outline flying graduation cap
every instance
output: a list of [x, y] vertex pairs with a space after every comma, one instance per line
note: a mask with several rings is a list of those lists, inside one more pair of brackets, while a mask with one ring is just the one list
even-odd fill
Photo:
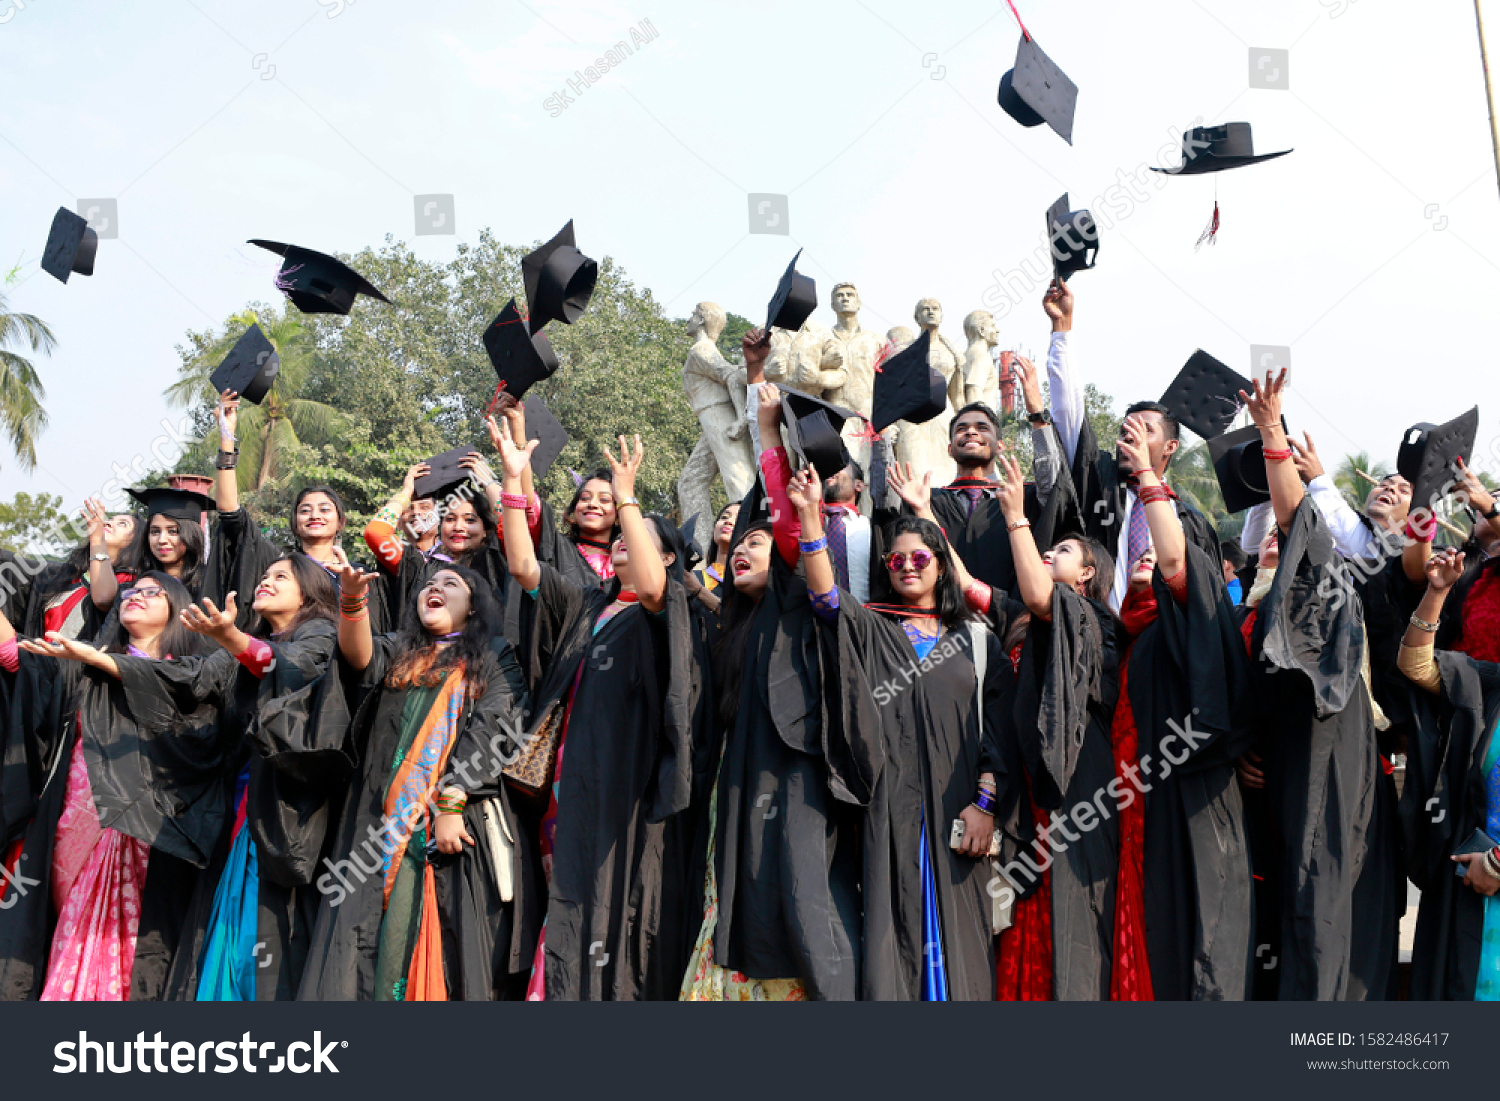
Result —
[[549, 241], [522, 259], [521, 266], [529, 311], [528, 329], [534, 335], [552, 319], [571, 325], [585, 310], [594, 290], [598, 275], [598, 263], [577, 250], [575, 243], [572, 219]]
[[44, 270], [66, 285], [71, 273], [92, 276], [99, 237], [83, 217], [63, 207], [59, 207], [52, 222], [41, 262]]
[[200, 523], [204, 512], [217, 510], [215, 501], [200, 492], [164, 487], [141, 489], [127, 489], [127, 493], [144, 507], [147, 517], [159, 515], [184, 522]]
[[551, 376], [558, 369], [559, 361], [546, 335], [539, 332], [533, 334], [519, 312], [513, 297], [484, 332], [483, 343], [497, 374], [507, 393], [519, 400], [531, 386]]
[[270, 341], [266, 338], [257, 324], [252, 324], [238, 340], [229, 353], [211, 375], [211, 384], [217, 394], [231, 389], [250, 402], [260, 404], [279, 374], [279, 357]]
[[523, 407], [528, 440], [540, 440], [531, 462], [534, 478], [540, 478], [544, 476], [570, 441], [571, 437], [556, 418], [539, 398], [533, 397], [525, 402]]
[[999, 105], [1022, 126], [1033, 127], [1045, 122], [1071, 145], [1078, 88], [1024, 31], [1018, 46], [1014, 67], [1002, 76], [997, 97]]
[[1251, 392], [1254, 384], [1200, 348], [1186, 362], [1160, 399], [1160, 403], [1168, 408], [1179, 422], [1205, 440], [1211, 440], [1225, 432], [1240, 409], [1239, 391]]
[[947, 383], [942, 374], [927, 363], [932, 333], [925, 329], [915, 341], [878, 365], [873, 391], [871, 425], [875, 432], [881, 432], [900, 419], [914, 424], [924, 423], [942, 414], [947, 408]]
[[774, 294], [769, 303], [765, 332], [768, 338], [772, 327], [793, 331], [798, 331], [817, 306], [815, 279], [796, 272], [796, 263], [801, 254], [800, 248], [783, 274]]
[[389, 300], [376, 288], [350, 267], [334, 257], [298, 246], [252, 238], [249, 243], [283, 256], [284, 260], [276, 279], [277, 285], [301, 312], [309, 314], [326, 313], [348, 315], [358, 294], [364, 294], [389, 304]]
[[1478, 426], [1478, 406], [1439, 427], [1425, 422], [1414, 425], [1403, 434], [1397, 457], [1397, 471], [1412, 484], [1412, 507], [1433, 508], [1443, 493], [1445, 483], [1459, 478], [1453, 460], [1460, 458], [1468, 459], [1472, 457]]
[[1099, 238], [1097, 226], [1090, 212], [1086, 210], [1069, 211], [1069, 195], [1065, 192], [1048, 210], [1046, 216], [1047, 237], [1053, 258], [1054, 277], [1065, 282], [1072, 273], [1094, 267], [1096, 262]]
[[778, 384], [782, 394], [783, 417], [788, 429], [789, 444], [798, 461], [799, 467], [811, 464], [822, 481], [832, 477], [847, 467], [851, 459], [841, 434], [843, 423], [850, 418], [859, 418], [859, 413]]
[[1175, 168], [1159, 168], [1153, 167], [1153, 171], [1176, 175], [1191, 175], [1223, 171], [1281, 157], [1292, 151], [1291, 149], [1260, 155], [1254, 155], [1251, 124], [1247, 122], [1232, 122], [1214, 126], [1192, 128], [1184, 133], [1182, 144], [1182, 164]]
[[1259, 427], [1250, 425], [1207, 439], [1207, 447], [1228, 513], [1235, 513], [1270, 500], [1269, 483]]

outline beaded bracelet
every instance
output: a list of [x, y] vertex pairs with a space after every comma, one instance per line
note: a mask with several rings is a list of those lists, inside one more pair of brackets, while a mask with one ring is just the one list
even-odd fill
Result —
[[826, 535], [815, 540], [809, 541], [799, 541], [799, 549], [802, 555], [811, 555], [822, 551], [826, 551], [828, 546]]
[[1292, 458], [1293, 452], [1291, 448], [1277, 449], [1263, 448], [1263, 457], [1266, 462], [1278, 463], [1288, 461]]
[[504, 508], [518, 509], [519, 510], [527, 510], [529, 502], [525, 494], [501, 493], [501, 503]]

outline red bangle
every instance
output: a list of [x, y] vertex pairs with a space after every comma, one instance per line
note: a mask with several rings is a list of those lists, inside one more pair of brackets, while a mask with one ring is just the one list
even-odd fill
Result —
[[1170, 495], [1163, 485], [1138, 487], [1137, 492], [1138, 500], [1143, 504], [1171, 501]]
[[501, 503], [503, 508], [512, 508], [526, 511], [529, 507], [529, 500], [525, 494], [519, 494], [501, 493]]
[[1277, 463], [1289, 461], [1293, 455], [1292, 448], [1288, 447], [1283, 449], [1277, 449], [1263, 448], [1263, 456], [1266, 462], [1272, 462]]
[[1435, 538], [1437, 527], [1436, 517], [1431, 517], [1425, 529], [1415, 526], [1413, 518], [1409, 516], [1406, 522], [1405, 529], [1406, 536], [1416, 542], [1425, 543], [1431, 543]]

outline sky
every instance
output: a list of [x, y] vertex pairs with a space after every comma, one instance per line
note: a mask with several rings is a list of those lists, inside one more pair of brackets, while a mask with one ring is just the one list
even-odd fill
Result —
[[[421, 258], [443, 263], [487, 226], [509, 244], [545, 240], [571, 217], [584, 253], [612, 257], [675, 318], [705, 299], [757, 320], [793, 252], [818, 283], [821, 323], [834, 282], [856, 283], [868, 328], [910, 325], [918, 298], [942, 301], [945, 335], [962, 348], [964, 314], [990, 307], [1005, 347], [1045, 354], [1048, 326], [1024, 262], [1042, 247], [1043, 212], [1065, 191], [1104, 223], [1096, 269], [1076, 274], [1075, 368], [1117, 402], [1156, 397], [1197, 347], [1249, 374], [1253, 345], [1288, 349], [1293, 384], [1285, 406], [1293, 431], [1309, 430], [1326, 461], [1362, 449], [1390, 463], [1405, 428], [1481, 406], [1476, 466], [1500, 474], [1500, 378], [1494, 370], [1500, 314], [1500, 201], [1472, 3], [1413, 5], [1387, 0], [1155, 0], [1151, 3], [1015, 0], [1028, 31], [1080, 88], [1072, 146], [1047, 127], [1022, 128], [995, 103], [999, 78], [1013, 63], [1021, 30], [1004, 0], [707, 3], [515, 0], [156, 0], [155, 4], [0, 0], [0, 270], [19, 266], [9, 305], [47, 320], [59, 340], [53, 355], [38, 359], [50, 421], [29, 474], [0, 446], [0, 501], [21, 491], [58, 493], [73, 508], [162, 439], [179, 343], [253, 301], [271, 301], [278, 258], [243, 243], [261, 237], [333, 252], [404, 240]], [[1251, 121], [1257, 153], [1294, 149], [1277, 160], [1215, 175], [1170, 177], [1146, 169], [1174, 164], [1186, 126]], [[83, 202], [115, 214], [92, 275], [60, 284], [37, 267], [54, 210]], [[589, 78], [584, 70], [634, 33], [634, 45]], [[1194, 250], [1218, 200], [1218, 241]], [[396, 308], [361, 298], [356, 310]], [[1500, 54], [1500, 8], [1490, 31]]]

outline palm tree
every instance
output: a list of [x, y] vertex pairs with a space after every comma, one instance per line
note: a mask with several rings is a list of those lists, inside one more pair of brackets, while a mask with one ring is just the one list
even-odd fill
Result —
[[[236, 472], [240, 490], [246, 492], [262, 489], [279, 474], [278, 458], [303, 442], [324, 442], [340, 423], [340, 413], [328, 404], [298, 397], [318, 356], [310, 330], [288, 309], [278, 317], [247, 310], [230, 318], [222, 335], [197, 338], [197, 353], [186, 357], [179, 369], [179, 379], [164, 391], [171, 405], [180, 409], [212, 405], [218, 398], [209, 377], [248, 325], [258, 324], [275, 349], [280, 363], [278, 377], [260, 405], [242, 404], [238, 425], [241, 459]], [[211, 432], [205, 450], [217, 443]]]
[[1180, 450], [1172, 459], [1167, 478], [1174, 492], [1185, 502], [1201, 513], [1220, 532], [1232, 518], [1226, 509], [1212, 461], [1205, 443], [1201, 442]]
[[7, 349], [12, 344], [28, 345], [32, 353], [50, 354], [57, 341], [46, 324], [33, 315], [10, 312], [5, 294], [0, 291], [0, 427], [24, 471], [32, 471], [36, 464], [35, 440], [49, 422], [41, 403], [45, 389], [32, 363], [23, 355]]

